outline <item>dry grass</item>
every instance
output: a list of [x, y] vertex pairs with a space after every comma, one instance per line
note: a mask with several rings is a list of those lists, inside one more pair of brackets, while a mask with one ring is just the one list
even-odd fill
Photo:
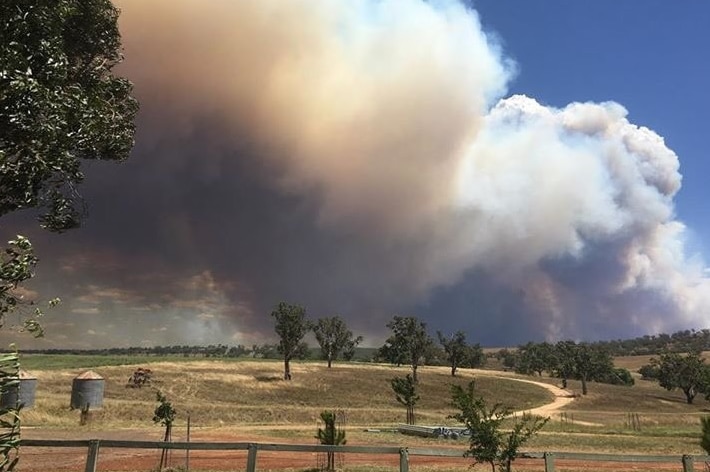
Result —
[[[293, 363], [293, 382], [283, 382], [281, 362], [205, 360], [180, 360], [147, 364], [100, 366], [92, 368], [106, 379], [104, 409], [93, 412], [93, 421], [81, 430], [85, 436], [101, 437], [101, 431], [129, 428], [154, 432], [158, 437], [160, 430], [151, 420], [156, 403], [154, 388], [127, 389], [125, 382], [137, 366], [150, 367], [154, 373], [154, 387], [163, 390], [178, 411], [176, 430], [183, 431], [188, 411], [198, 437], [209, 437], [210, 432], [220, 435], [246, 432], [257, 441], [269, 442], [281, 438], [285, 441], [312, 443], [320, 412], [325, 409], [344, 409], [348, 414], [348, 444], [380, 444], [440, 447], [450, 445], [436, 440], [401, 436], [387, 430], [404, 420], [404, 410], [394, 399], [389, 383], [390, 378], [407, 374], [408, 368], [373, 364], [337, 364], [330, 370], [321, 363]], [[681, 392], [668, 392], [652, 382], [638, 380], [635, 387], [624, 387], [590, 383], [589, 395], [578, 399], [552, 418], [541, 434], [528, 446], [530, 450], [539, 450], [648, 454], [702, 454], [698, 442], [700, 417], [707, 414], [708, 403], [699, 397], [694, 405], [687, 405]], [[85, 368], [58, 368], [55, 364], [49, 369], [33, 368], [38, 380], [36, 407], [22, 413], [24, 425], [47, 431], [52, 429], [78, 431], [79, 412], [69, 410], [71, 380]], [[453, 379], [446, 367], [425, 367], [420, 369], [421, 400], [417, 409], [418, 424], [442, 424], [451, 413], [449, 389], [452, 382], [465, 383], [475, 376], [471, 371], [462, 370], [460, 377]], [[502, 401], [521, 411], [551, 401], [549, 392], [534, 385], [493, 377], [497, 375], [519, 378], [514, 373], [476, 372], [477, 388], [488, 399]], [[557, 384], [558, 379], [521, 377]], [[578, 393], [581, 389], [579, 382], [570, 382], [570, 388]], [[630, 415], [637, 416], [640, 430], [631, 424]], [[378, 427], [381, 433], [364, 432], [364, 427]]]
[[[152, 388], [133, 389], [125, 387], [125, 383], [137, 366], [107, 366], [93, 369], [106, 379], [104, 406], [93, 413], [93, 423], [109, 427], [136, 427], [150, 423], [155, 405], [155, 389], [160, 389], [174, 405], [183, 421], [189, 410], [193, 424], [212, 427], [235, 424], [314, 424], [323, 409], [343, 409], [347, 411], [349, 425], [391, 425], [403, 421], [404, 410], [395, 400], [389, 384], [391, 377], [406, 375], [408, 368], [366, 364], [338, 364], [329, 370], [321, 363], [296, 363], [292, 365], [293, 381], [282, 381], [282, 365], [278, 362], [230, 362], [202, 360], [189, 362], [161, 362], [149, 364], [155, 375]], [[33, 370], [39, 381], [35, 408], [23, 412], [24, 425], [50, 427], [67, 427], [77, 423], [78, 413], [68, 409], [72, 379], [82, 370]], [[456, 378], [451, 377], [445, 367], [420, 367], [420, 384], [421, 400], [418, 406], [419, 423], [441, 424], [451, 414], [449, 389], [452, 383], [466, 383], [474, 377], [466, 371]], [[485, 397], [503, 402], [515, 409], [526, 409], [551, 401], [551, 395], [539, 387], [503, 379], [479, 375], [476, 385]]]

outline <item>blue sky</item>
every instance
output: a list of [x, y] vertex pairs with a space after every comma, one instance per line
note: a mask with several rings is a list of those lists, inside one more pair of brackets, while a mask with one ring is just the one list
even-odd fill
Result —
[[507, 54], [517, 62], [520, 71], [510, 87], [510, 92], [526, 94], [547, 105], [561, 107], [573, 101], [615, 101], [627, 108], [629, 120], [637, 125], [649, 127], [665, 138], [666, 144], [679, 155], [684, 186], [675, 199], [678, 216], [697, 237], [689, 241], [690, 247], [710, 255], [710, 187], [707, 180], [710, 173], [710, 154], [707, 141], [710, 129], [710, 2], [698, 0], [679, 2], [652, 0], [643, 2], [604, 0], [590, 2], [554, 0], [540, 2], [481, 0], [469, 3], [478, 11], [485, 29], [495, 32]]

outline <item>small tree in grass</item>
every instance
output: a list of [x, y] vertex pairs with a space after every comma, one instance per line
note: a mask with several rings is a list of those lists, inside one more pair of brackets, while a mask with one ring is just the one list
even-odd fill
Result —
[[416, 392], [416, 382], [411, 374], [407, 374], [406, 377], [396, 377], [391, 380], [391, 386], [396, 396], [396, 400], [406, 407], [406, 423], [411, 425], [415, 424], [414, 408], [419, 398]]
[[[322, 411], [320, 416], [324, 423], [324, 428], [319, 428], [316, 437], [322, 445], [344, 445], [348, 442], [345, 438], [345, 431], [336, 427], [336, 413], [332, 411]], [[327, 459], [326, 464], [326, 471], [335, 471], [335, 451], [328, 451], [326, 454]]]
[[[475, 382], [471, 381], [466, 388], [455, 384], [451, 389], [452, 397], [452, 405], [461, 411], [449, 417], [459, 421], [465, 425], [470, 435], [470, 446], [464, 455], [474, 459], [475, 463], [486, 463], [490, 465], [492, 472], [496, 472], [496, 467], [505, 472], [510, 472], [512, 463], [515, 459], [519, 449], [545, 425], [549, 419], [531, 415], [525, 413], [520, 419], [514, 416], [512, 410], [498, 403], [489, 408], [482, 396], [475, 394]], [[513, 421], [512, 429], [508, 432], [502, 431], [502, 423], [512, 417]]]
[[[155, 423], [159, 423], [165, 427], [164, 442], [171, 442], [171, 436], [172, 426], [176, 416], [176, 411], [168, 400], [166, 396], [159, 391], [156, 391], [156, 398], [159, 404], [154, 411], [153, 422]], [[159, 470], [163, 470], [163, 467], [168, 463], [168, 449], [162, 449], [159, 467]]]

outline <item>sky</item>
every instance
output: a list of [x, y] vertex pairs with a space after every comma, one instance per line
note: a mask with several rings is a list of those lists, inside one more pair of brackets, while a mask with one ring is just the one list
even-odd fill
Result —
[[125, 59], [118, 72], [133, 81], [140, 104], [135, 149], [125, 164], [88, 162], [82, 191], [89, 208], [83, 227], [61, 235], [43, 234], [28, 213], [4, 217], [0, 231], [7, 240], [17, 233], [30, 235], [41, 261], [34, 280], [24, 289], [29, 300], [63, 299], [43, 317], [47, 337], [36, 341], [4, 327], [0, 341], [41, 348], [274, 343], [271, 311], [280, 300], [304, 305], [312, 319], [340, 314], [368, 346], [379, 346], [388, 334], [385, 325], [395, 314], [422, 318], [431, 332], [465, 331], [469, 341], [488, 346], [510, 346], [529, 341], [611, 339], [708, 327], [710, 319], [710, 217], [706, 184], [710, 64], [704, 58], [710, 45], [710, 3], [696, 0], [677, 6], [667, 2], [536, 2], [485, 0], [470, 2], [408, 0], [333, 2], [322, 0], [267, 1], [125, 0], [119, 2]]

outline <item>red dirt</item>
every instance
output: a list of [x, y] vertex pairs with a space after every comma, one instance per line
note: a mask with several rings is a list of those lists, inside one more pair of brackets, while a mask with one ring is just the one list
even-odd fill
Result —
[[[86, 459], [86, 449], [23, 447], [19, 472], [72, 472], [83, 471]], [[98, 471], [151, 471], [158, 466], [160, 450], [101, 448], [99, 456]], [[244, 470], [246, 465], [246, 451], [190, 451], [190, 471], [213, 470], [225, 471]], [[582, 463], [577, 461], [557, 460], [555, 469], [559, 472], [588, 470], [621, 471], [681, 471], [680, 457], [677, 463], [642, 464], [607, 462]], [[75, 431], [56, 431], [26, 430], [24, 438], [43, 439], [86, 439], [93, 438], [123, 440], [159, 440], [159, 434], [148, 434], [144, 431], [85, 432], [78, 437]], [[318, 465], [317, 453], [303, 453], [259, 451], [257, 457], [257, 470], [276, 469], [311, 469]], [[302, 443], [302, 440], [293, 441], [237, 432], [210, 431], [193, 434], [192, 441], [200, 442]], [[347, 454], [343, 456], [344, 466], [385, 466], [397, 470], [399, 462], [399, 455]], [[410, 456], [410, 470], [416, 471], [418, 467], [455, 468], [465, 471], [471, 463], [470, 459]], [[541, 471], [545, 469], [542, 459], [520, 459], [515, 462], [515, 470], [526, 471]], [[169, 465], [176, 467], [184, 466], [186, 461], [185, 451], [172, 451]], [[490, 469], [480, 465], [472, 470], [483, 471]], [[455, 449], [463, 451], [463, 446]], [[699, 465], [695, 470], [702, 470]]]

